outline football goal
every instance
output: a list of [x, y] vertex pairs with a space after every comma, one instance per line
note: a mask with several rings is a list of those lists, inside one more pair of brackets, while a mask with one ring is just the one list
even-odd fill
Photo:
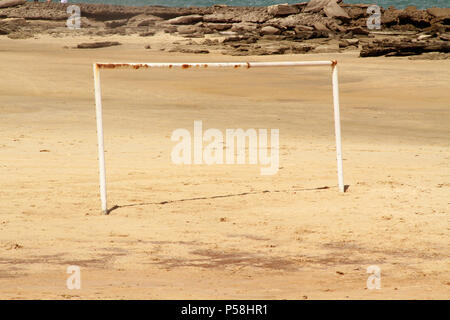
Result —
[[203, 63], [94, 63], [93, 68], [94, 74], [95, 94], [96, 114], [98, 149], [101, 206], [103, 213], [108, 214], [107, 199], [106, 176], [104, 149], [101, 87], [100, 76], [100, 69], [108, 69], [112, 70], [117, 69], [146, 69], [150, 70], [154, 68], [179, 69], [183, 69], [187, 70], [191, 69], [222, 68], [246, 68], [244, 69], [275, 67], [300, 67], [313, 66], [330, 67], [332, 72], [332, 84], [335, 130], [338, 183], [338, 188], [340, 192], [345, 192], [343, 173], [340, 120], [339, 91], [337, 61], [333, 60], [325, 61], [304, 61], [282, 62], [251, 62]]

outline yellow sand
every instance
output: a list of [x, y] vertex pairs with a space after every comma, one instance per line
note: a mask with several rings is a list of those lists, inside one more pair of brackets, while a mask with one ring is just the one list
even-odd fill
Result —
[[[411, 61], [406, 58], [357, 58], [357, 53], [251, 57], [229, 57], [214, 53], [207, 55], [185, 55], [158, 51], [168, 39], [159, 36], [150, 41], [137, 37], [110, 37], [123, 42], [122, 46], [93, 50], [63, 49], [93, 39], [77, 37], [18, 40], [0, 38], [0, 299], [34, 298], [55, 299], [67, 298], [224, 299], [388, 299], [399, 298], [436, 299], [449, 297], [450, 119], [450, 61]], [[346, 194], [338, 193], [329, 68], [234, 70], [197, 70], [102, 71], [105, 137], [109, 206], [121, 205], [108, 216], [101, 215], [100, 208], [92, 63], [96, 61], [141, 62], [322, 60], [333, 58], [340, 60], [341, 106], [345, 183], [350, 186]], [[204, 128], [253, 128], [280, 129], [280, 170], [276, 176], [261, 176], [257, 165], [174, 166], [170, 159], [172, 130], [183, 127], [193, 132], [193, 120], [202, 120]], [[81, 266], [82, 290], [66, 289], [67, 266]], [[366, 269], [373, 264], [381, 268], [381, 290], [366, 289]], [[154, 50], [143, 49], [149, 43]]]

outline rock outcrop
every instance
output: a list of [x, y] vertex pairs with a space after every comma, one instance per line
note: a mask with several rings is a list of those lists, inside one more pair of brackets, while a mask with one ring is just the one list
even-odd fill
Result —
[[386, 55], [389, 56], [403, 56], [418, 55], [423, 53], [434, 52], [450, 53], [450, 43], [436, 40], [422, 41], [414, 41], [411, 39], [389, 40], [384, 39], [382, 40], [375, 40], [372, 42], [363, 46], [360, 55], [363, 57], [373, 57]]
[[4, 0], [0, 1], [0, 8], [4, 8], [13, 7], [25, 4], [26, 2], [26, 0]]
[[[117, 5], [91, 4], [80, 4], [81, 14], [81, 29], [77, 30], [77, 34], [93, 35], [107, 37], [114, 34], [125, 35], [136, 34], [142, 37], [151, 37], [158, 33], [168, 33], [177, 35], [189, 40], [195, 38], [204, 42], [192, 43], [188, 51], [192, 53], [215, 50], [237, 55], [260, 54], [304, 53], [314, 50], [324, 52], [348, 50], [361, 50], [361, 57], [381, 55], [403, 55], [433, 52], [445, 53], [448, 47], [450, 28], [450, 8], [430, 8], [426, 10], [420, 10], [412, 6], [400, 11], [392, 7], [381, 9], [381, 30], [372, 30], [367, 27], [367, 21], [370, 15], [367, 11], [368, 4], [346, 4], [338, 0], [312, 0], [296, 4], [279, 4], [267, 7], [235, 7], [222, 5], [180, 8], [157, 6], [132, 7]], [[73, 32], [65, 27], [68, 17], [67, 8], [70, 4], [52, 3], [37, 3], [20, 0], [2, 0], [0, 4], [0, 34], [13, 38], [31, 37], [36, 34], [43, 33], [59, 36]]]
[[118, 42], [114, 42], [106, 41], [107, 42], [102, 42], [84, 43], [78, 44], [77, 47], [79, 49], [92, 49], [108, 47], [121, 45], [122, 44]]

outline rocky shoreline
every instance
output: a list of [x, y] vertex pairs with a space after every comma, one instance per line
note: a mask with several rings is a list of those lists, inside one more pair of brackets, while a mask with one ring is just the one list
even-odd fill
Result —
[[[392, 8], [381, 8], [381, 30], [369, 30], [366, 24], [371, 15], [367, 12], [368, 4], [347, 4], [337, 0], [316, 0], [290, 5], [283, 4], [266, 7], [234, 7], [223, 5], [217, 5], [210, 7], [198, 7], [178, 8], [158, 6], [137, 7], [99, 4], [79, 4], [81, 15], [81, 29], [73, 30], [67, 28], [66, 23], [70, 15], [66, 9], [71, 4], [49, 3], [34, 3], [21, 0], [0, 1], [0, 35], [13, 39], [29, 38], [41, 34], [48, 34], [58, 37], [73, 34], [97, 36], [106, 38], [112, 35], [130, 35], [137, 34], [146, 39], [160, 33], [166, 33], [181, 36], [186, 39], [185, 43], [175, 42], [162, 49], [169, 52], [183, 52], [204, 54], [214, 50], [227, 55], [266, 55], [291, 53], [359, 51], [361, 57], [384, 56], [421, 56], [431, 59], [445, 59], [450, 57], [450, 8], [431, 8], [422, 11], [412, 6], [402, 10]], [[103, 46], [94, 44], [82, 44], [79, 48], [97, 48]], [[109, 41], [101, 41], [107, 46]]]

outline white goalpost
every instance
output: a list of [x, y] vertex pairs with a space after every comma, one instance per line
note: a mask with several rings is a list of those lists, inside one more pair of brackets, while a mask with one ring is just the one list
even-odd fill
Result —
[[158, 68], [177, 69], [222, 68], [243, 68], [284, 67], [321, 66], [326, 66], [331, 67], [332, 73], [332, 84], [334, 115], [338, 180], [338, 187], [340, 192], [345, 192], [343, 172], [340, 119], [339, 90], [337, 60], [331, 60], [327, 61], [304, 61], [282, 62], [242, 62], [234, 63], [230, 62], [222, 63], [94, 63], [93, 68], [94, 73], [95, 95], [98, 150], [100, 185], [101, 208], [104, 214], [108, 214], [106, 183], [106, 175], [104, 149], [102, 102], [100, 76], [100, 69], [147, 69]]

